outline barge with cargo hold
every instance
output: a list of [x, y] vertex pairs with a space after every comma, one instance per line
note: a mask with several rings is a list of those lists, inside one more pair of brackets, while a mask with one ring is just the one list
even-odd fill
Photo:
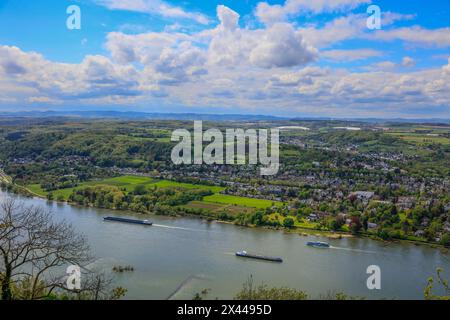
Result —
[[278, 257], [272, 257], [260, 255], [252, 254], [248, 253], [245, 251], [239, 251], [234, 254], [239, 257], [250, 258], [260, 260], [270, 261], [275, 262], [283, 262], [282, 258]]
[[330, 246], [331, 245], [325, 242], [313, 241], [309, 241], [311, 242], [307, 242], [307, 246], [315, 247], [320, 248], [329, 248]]
[[146, 220], [142, 220], [125, 218], [115, 217], [108, 216], [103, 218], [106, 221], [111, 221], [118, 222], [136, 224], [152, 226], [150, 225], [154, 224], [150, 221]]

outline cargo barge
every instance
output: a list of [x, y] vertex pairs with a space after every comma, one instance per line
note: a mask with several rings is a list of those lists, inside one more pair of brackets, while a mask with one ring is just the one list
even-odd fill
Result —
[[247, 251], [239, 251], [235, 253], [236, 256], [241, 257], [250, 258], [260, 260], [270, 261], [275, 262], [279, 262], [279, 263], [283, 262], [282, 258], [278, 257], [272, 257], [260, 255], [251, 254], [246, 252]]
[[106, 221], [110, 221], [127, 223], [145, 225], [149, 225], [150, 227], [153, 223], [151, 221], [145, 220], [141, 220], [125, 218], [115, 217], [108, 216], [103, 218]]
[[328, 248], [331, 246], [328, 243], [324, 242], [317, 242], [309, 241], [311, 242], [307, 242], [307, 246], [322, 248]]

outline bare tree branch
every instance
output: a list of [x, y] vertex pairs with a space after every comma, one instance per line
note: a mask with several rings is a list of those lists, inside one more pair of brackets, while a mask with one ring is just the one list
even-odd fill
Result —
[[112, 282], [104, 275], [96, 274], [84, 268], [83, 281], [83, 287], [75, 292], [70, 292], [65, 285], [66, 278], [65, 267], [76, 264], [82, 268], [94, 260], [89, 253], [89, 248], [86, 238], [76, 233], [72, 226], [65, 222], [54, 222], [51, 213], [46, 211], [42, 208], [33, 206], [26, 206], [12, 198], [8, 198], [0, 204], [0, 273], [1, 299], [7, 300], [14, 299], [43, 299], [57, 291], [73, 295], [80, 299], [92, 299], [107, 298], [107, 288]]

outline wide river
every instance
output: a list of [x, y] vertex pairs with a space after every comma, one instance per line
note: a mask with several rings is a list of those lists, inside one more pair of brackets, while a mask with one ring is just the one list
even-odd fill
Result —
[[[97, 257], [96, 267], [109, 271], [115, 265], [132, 265], [135, 271], [115, 274], [116, 284], [128, 289], [126, 299], [191, 299], [194, 294], [204, 289], [211, 289], [208, 298], [233, 298], [251, 274], [256, 284], [264, 283], [276, 286], [287, 286], [305, 291], [314, 298], [333, 292], [342, 291], [350, 295], [379, 298], [422, 299], [427, 277], [434, 275], [436, 267], [443, 267], [448, 277], [450, 269], [450, 255], [429, 247], [403, 243], [387, 244], [373, 240], [352, 238], [333, 240], [312, 236], [301, 236], [297, 234], [287, 234], [281, 231], [248, 228], [191, 218], [174, 218], [150, 215], [146, 218], [154, 222], [154, 226], [145, 226], [103, 221], [103, 217], [109, 215], [125, 217], [137, 216], [132, 213], [81, 207], [47, 201], [42, 199], [19, 197], [24, 203], [47, 207], [57, 219], [63, 219], [73, 224], [76, 229], [87, 237], [93, 254]], [[283, 257], [284, 263], [274, 263], [236, 257], [234, 253], [239, 250]], [[368, 290], [366, 283], [367, 277], [366, 270], [369, 265], [378, 265], [381, 270], [381, 290]], [[332, 247], [328, 249], [311, 248], [304, 244], [310, 240], [329, 241]], [[8, 195], [0, 191], [0, 201]]]

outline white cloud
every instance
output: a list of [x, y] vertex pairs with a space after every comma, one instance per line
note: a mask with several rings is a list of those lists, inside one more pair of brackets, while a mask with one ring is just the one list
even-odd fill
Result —
[[397, 63], [396, 63], [392, 61], [381, 61], [366, 67], [364, 69], [371, 71], [391, 71], [405, 69], [415, 67], [416, 63], [414, 59], [408, 56], [406, 56], [402, 58], [401, 62]]
[[[206, 61], [209, 67], [220, 66], [236, 67], [249, 65], [262, 68], [272, 68], [302, 66], [314, 60], [317, 55], [317, 50], [306, 42], [301, 35], [290, 24], [282, 23], [275, 24], [267, 28], [252, 30], [240, 28], [238, 24], [239, 14], [224, 6], [218, 6], [217, 13], [220, 23], [216, 28], [192, 35], [165, 32], [134, 35], [128, 35], [118, 32], [110, 33], [107, 37], [107, 47], [115, 60], [121, 63], [139, 62], [147, 66], [153, 66], [157, 72], [164, 73], [169, 69], [157, 67], [161, 63], [168, 65], [166, 60], [168, 55], [179, 62], [170, 62], [177, 64], [178, 70], [185, 67], [195, 67], [199, 69], [205, 67]], [[194, 63], [184, 56], [197, 57]], [[176, 57], [177, 54], [184, 58]], [[182, 53], [188, 48], [188, 52]]]
[[404, 57], [403, 57], [401, 65], [404, 67], [414, 67], [415, 65], [416, 64], [414, 59], [410, 57], [406, 56]]
[[217, 29], [213, 32], [208, 51], [209, 59], [210, 64], [221, 64], [225, 63], [233, 66], [250, 64], [254, 66], [265, 68], [299, 66], [304, 65], [312, 61], [316, 58], [317, 53], [316, 49], [306, 43], [301, 35], [297, 33], [291, 25], [286, 23], [281, 23], [275, 24], [265, 29], [248, 30], [239, 28], [238, 23], [239, 14], [226, 7], [218, 6], [218, 16], [221, 23]]
[[305, 84], [310, 85], [314, 82], [314, 79], [325, 77], [330, 74], [330, 70], [328, 69], [316, 67], [308, 67], [296, 72], [292, 72], [277, 74], [271, 77], [269, 81], [270, 86], [283, 87], [288, 87], [297, 86], [301, 84]]
[[348, 9], [353, 9], [362, 4], [366, 4], [371, 3], [371, 0], [313, 0], [315, 1], [307, 0], [288, 0], [282, 5], [271, 5], [266, 2], [259, 2], [256, 8], [255, 14], [262, 23], [270, 24], [286, 20], [290, 16], [294, 16], [302, 12], [308, 12], [317, 13], [337, 11]]
[[49, 97], [41, 96], [34, 96], [29, 98], [28, 97], [28, 101], [32, 103], [48, 103], [52, 104], [57, 103], [62, 101], [56, 101]]
[[129, 35], [119, 32], [112, 32], [107, 35], [106, 48], [110, 51], [113, 58], [120, 63], [128, 63], [139, 62], [145, 65], [159, 58], [162, 51], [166, 48], [175, 46], [178, 41], [188, 41], [192, 39], [190, 36], [180, 33], [173, 33], [163, 32], [159, 33], [153, 32], [134, 35]]
[[112, 10], [122, 10], [140, 12], [151, 14], [156, 14], [168, 18], [175, 18], [188, 19], [193, 20], [201, 24], [207, 24], [210, 22], [207, 16], [200, 13], [194, 12], [190, 12], [186, 11], [180, 7], [173, 6], [169, 4], [164, 1], [158, 0], [93, 0], [98, 4], [106, 7]]
[[428, 29], [423, 28], [419, 26], [414, 26], [412, 27], [406, 27], [389, 30], [380, 30], [375, 33], [372, 38], [377, 40], [388, 41], [400, 40], [405, 42], [419, 46], [450, 47], [450, 28]]
[[16, 47], [0, 46], [0, 82], [9, 84], [30, 93], [32, 101], [37, 101], [36, 96], [41, 102], [46, 97], [52, 100], [69, 100], [101, 98], [107, 96], [119, 96], [128, 97], [140, 95], [138, 88], [138, 74], [133, 67], [114, 64], [107, 58], [102, 56], [86, 56], [80, 64], [69, 64], [57, 63], [46, 60], [42, 55], [33, 52], [27, 53]]
[[448, 64], [443, 67], [444, 74], [445, 73], [450, 74], [450, 56], [448, 59]]
[[[326, 48], [341, 42], [352, 39], [367, 39], [372, 40], [377, 39], [377, 33], [374, 33], [368, 29], [366, 24], [367, 20], [367, 14], [349, 14], [344, 16], [340, 16], [330, 21], [326, 22], [323, 26], [319, 27], [314, 25], [300, 28], [299, 31], [311, 45], [313, 45], [318, 48]], [[384, 12], [382, 15], [382, 24], [383, 28], [388, 27], [397, 21], [412, 19], [415, 16], [388, 12]]]
[[265, 23], [266, 24], [270, 24], [278, 22], [285, 21], [287, 17], [287, 13], [285, 9], [282, 5], [277, 4], [273, 5], [270, 5], [266, 2], [260, 2], [257, 6], [255, 14], [261, 22]]
[[225, 31], [233, 31], [238, 27], [238, 23], [240, 15], [238, 13], [223, 5], [219, 5], [217, 8], [217, 15], [220, 21], [220, 27]]
[[329, 50], [321, 52], [320, 56], [325, 58], [325, 59], [337, 62], [344, 62], [349, 61], [364, 60], [368, 58], [375, 57], [383, 56], [383, 52], [377, 50], [369, 49], [355, 49], [353, 50]]
[[[238, 107], [248, 110], [255, 108], [267, 108], [268, 113], [275, 107], [280, 112], [319, 114], [323, 112], [335, 115], [394, 116], [416, 114], [421, 110], [426, 114], [431, 107], [448, 112], [450, 97], [450, 62], [440, 68], [418, 71], [397, 73], [395, 68], [388, 71], [350, 72], [343, 69], [333, 69], [311, 66], [296, 70], [280, 68], [275, 69], [257, 68], [250, 65], [243, 65], [232, 68], [206, 64], [208, 72], [200, 76], [194, 74], [196, 65], [203, 65], [202, 56], [191, 43], [185, 42], [178, 48], [164, 48], [155, 63], [138, 70], [130, 64], [118, 64], [103, 56], [88, 56], [79, 64], [65, 64], [52, 62], [33, 52], [24, 52], [17, 47], [0, 46], [0, 87], [2, 103], [31, 104], [89, 104], [151, 104], [164, 97], [164, 103], [189, 106]], [[179, 79], [180, 74], [184, 81], [169, 83]]]
[[309, 43], [319, 48], [323, 48], [328, 47], [336, 43], [361, 36], [367, 28], [366, 25], [366, 15], [361, 15], [350, 14], [346, 16], [336, 18], [331, 21], [327, 22], [324, 26], [319, 28], [314, 26], [311, 26], [299, 29], [299, 31]]
[[278, 23], [270, 27], [267, 32], [263, 33], [254, 48], [250, 53], [250, 60], [254, 65], [267, 68], [274, 67], [287, 67], [304, 65], [316, 59], [317, 54], [317, 50], [311, 46], [309, 46], [300, 34], [296, 33], [292, 26], [289, 24]]
[[391, 71], [397, 68], [398, 65], [395, 63], [391, 61], [382, 61], [377, 63], [376, 63], [368, 68], [374, 71]]

